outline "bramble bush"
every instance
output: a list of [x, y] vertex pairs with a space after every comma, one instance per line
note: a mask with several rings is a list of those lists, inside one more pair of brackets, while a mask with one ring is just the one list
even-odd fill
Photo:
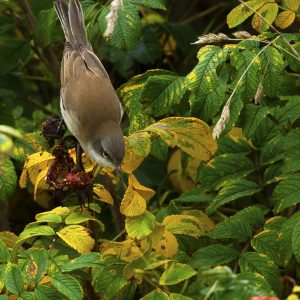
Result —
[[89, 38], [95, 51], [104, 63], [125, 109], [123, 124], [126, 146], [122, 179], [111, 169], [97, 169], [87, 156], [83, 156], [84, 171], [75, 171], [75, 143], [62, 126], [57, 133], [59, 121], [59, 73], [64, 37], [50, 0], [0, 0], [0, 94], [1, 98], [0, 123], [0, 299], [72, 299], [141, 299], [177, 300], [200, 299], [205, 300], [298, 299], [300, 251], [300, 95], [300, 67], [299, 0], [283, 0], [217, 1], [208, 5], [200, 1], [124, 0], [118, 9], [113, 33], [103, 38], [111, 5], [105, 1], [82, 0]]

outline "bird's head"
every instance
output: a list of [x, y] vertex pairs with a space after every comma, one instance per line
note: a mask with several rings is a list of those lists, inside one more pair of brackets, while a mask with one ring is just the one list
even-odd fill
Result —
[[85, 150], [90, 157], [98, 164], [105, 167], [110, 167], [119, 168], [121, 164], [124, 157], [125, 151], [125, 147], [123, 134], [119, 124], [115, 122], [105, 122], [89, 142]]

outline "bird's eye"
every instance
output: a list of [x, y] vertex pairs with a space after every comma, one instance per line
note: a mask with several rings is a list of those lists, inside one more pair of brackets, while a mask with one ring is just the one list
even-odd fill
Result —
[[108, 153], [105, 151], [104, 150], [102, 154], [104, 158], [108, 159]]

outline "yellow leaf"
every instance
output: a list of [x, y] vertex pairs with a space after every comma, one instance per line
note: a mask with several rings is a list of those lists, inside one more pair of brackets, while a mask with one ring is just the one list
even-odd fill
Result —
[[88, 229], [80, 225], [69, 225], [57, 232], [57, 235], [66, 243], [71, 247], [76, 250], [81, 254], [88, 253], [92, 250], [95, 244], [95, 240], [90, 236], [89, 231]]
[[212, 231], [214, 228], [214, 223], [206, 214], [201, 211], [197, 210], [187, 210], [182, 212], [182, 215], [188, 215], [196, 217], [198, 225], [202, 233], [206, 233]]
[[38, 203], [40, 206], [47, 209], [48, 208], [51, 206], [52, 200], [51, 195], [48, 193], [49, 185], [46, 181], [46, 177], [48, 170], [48, 168], [45, 168], [40, 172], [36, 178], [35, 184], [34, 187], [34, 201]]
[[215, 152], [217, 148], [217, 143], [212, 137], [211, 130], [208, 125], [204, 122], [196, 118], [172, 117], [163, 119], [158, 122], [149, 126], [144, 130], [151, 133], [151, 135], [157, 135], [165, 141], [171, 148], [176, 146], [191, 156], [197, 159], [206, 161], [210, 159]]
[[[265, 3], [258, 11], [258, 13], [262, 15], [268, 22], [268, 23], [272, 24], [274, 21], [277, 15], [278, 11], [278, 5], [275, 3]], [[256, 13], [253, 17], [252, 22], [252, 26], [255, 30], [259, 32], [263, 32], [268, 30], [270, 26], [258, 15]]]
[[243, 4], [241, 4], [235, 7], [227, 16], [227, 24], [229, 25], [229, 29], [237, 26], [243, 22], [250, 16], [254, 13], [253, 9], [254, 10], [256, 11], [257, 10], [264, 4], [264, 0], [251, 0], [246, 2], [246, 4], [252, 8], [253, 10], [250, 9], [248, 8]]
[[134, 170], [138, 168], [145, 158], [149, 155], [151, 147], [151, 137], [148, 132], [144, 132], [140, 131], [142, 132], [137, 132], [133, 133], [127, 137], [125, 137], [125, 143], [126, 147], [125, 156], [122, 165], [122, 170], [126, 173], [131, 174]]
[[18, 238], [13, 232], [7, 231], [4, 231], [0, 232], [0, 240], [9, 248], [13, 248]]
[[94, 193], [98, 196], [100, 201], [107, 203], [111, 205], [113, 205], [114, 201], [110, 193], [103, 185], [95, 183], [93, 187], [93, 193]]
[[188, 159], [188, 161], [187, 166], [185, 170], [183, 170], [182, 161], [182, 155], [180, 150], [176, 150], [172, 155], [168, 163], [167, 170], [169, 175], [169, 179], [175, 188], [182, 192], [189, 190], [195, 187], [196, 187], [195, 182], [197, 170], [200, 164], [200, 161], [192, 158]]
[[213, 226], [213, 222], [203, 213], [195, 210], [196, 211], [187, 211], [180, 215], [170, 215], [165, 218], [162, 224], [165, 225], [165, 230], [166, 230], [174, 234], [181, 234], [196, 237], [196, 238], [200, 236], [204, 233], [212, 230]]
[[51, 214], [56, 214], [61, 216], [64, 217], [68, 216], [70, 213], [70, 209], [67, 207], [65, 207], [59, 206], [49, 211], [43, 212], [36, 215], [36, 220], [37, 220], [43, 216]]
[[179, 248], [177, 240], [175, 236], [175, 235], [170, 232], [163, 229], [163, 227], [158, 227], [157, 225], [157, 227], [151, 236], [152, 238], [152, 245], [155, 251], [159, 254], [167, 258], [171, 258], [175, 256]]
[[133, 186], [134, 190], [136, 191], [147, 201], [155, 195], [155, 191], [151, 189], [140, 184], [139, 182], [134, 175], [129, 175], [128, 182], [129, 185]]
[[282, 0], [282, 2], [283, 6], [295, 12], [297, 12], [298, 9], [300, 4], [300, 0]]
[[282, 29], [284, 29], [290, 26], [294, 21], [296, 16], [295, 12], [291, 11], [284, 11], [280, 13], [279, 13], [276, 18], [275, 22], [276, 26]]
[[139, 241], [129, 239], [121, 242], [112, 242], [110, 241], [102, 243], [100, 247], [100, 251], [101, 255], [105, 256], [106, 255], [115, 255], [124, 260], [128, 262], [130, 262], [138, 258], [148, 249], [149, 245], [148, 241], [146, 239]]
[[121, 203], [120, 210], [121, 213], [129, 217], [132, 217], [141, 215], [145, 212], [147, 204], [146, 205], [146, 200], [138, 193], [134, 190], [133, 186], [129, 185], [124, 195], [123, 199]]
[[31, 155], [27, 159], [23, 168], [22, 174], [21, 174], [19, 183], [21, 188], [25, 188], [27, 185], [27, 180], [29, 179], [34, 185], [39, 175], [43, 170], [48, 169], [52, 162], [53, 162], [54, 158], [50, 153], [46, 152], [39, 152]]
[[135, 177], [134, 175], [130, 174], [129, 176], [128, 183], [128, 187], [124, 195], [120, 208], [120, 212], [125, 215], [129, 217], [133, 217], [141, 215], [145, 212], [147, 206], [146, 201], [152, 197], [155, 193], [154, 191], [148, 188], [141, 185]]

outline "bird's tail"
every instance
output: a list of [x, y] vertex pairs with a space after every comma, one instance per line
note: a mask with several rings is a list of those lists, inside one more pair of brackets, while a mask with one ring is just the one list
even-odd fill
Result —
[[82, 8], [79, 0], [70, 0], [69, 4], [68, 4], [62, 0], [57, 0], [54, 4], [55, 9], [57, 13], [59, 19], [65, 35], [66, 41], [71, 43], [74, 47], [77, 43], [81, 43], [86, 46], [88, 46], [88, 42], [85, 27]]

